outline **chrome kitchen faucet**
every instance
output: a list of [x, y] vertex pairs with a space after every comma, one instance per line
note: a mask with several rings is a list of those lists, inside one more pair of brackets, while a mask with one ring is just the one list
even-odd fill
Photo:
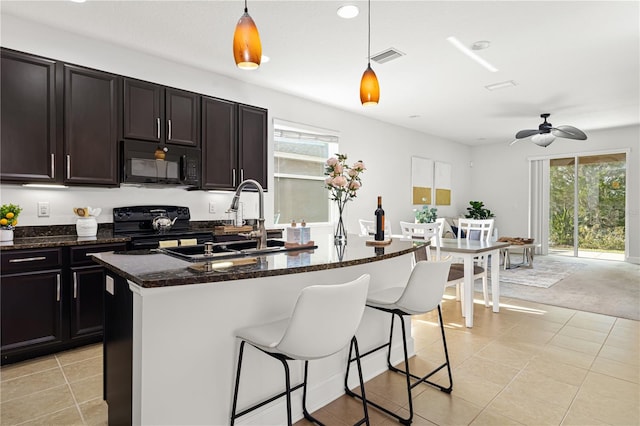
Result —
[[267, 248], [267, 234], [264, 223], [264, 191], [260, 183], [252, 179], [248, 179], [241, 182], [238, 186], [229, 208], [226, 212], [237, 212], [241, 193], [246, 186], [251, 185], [257, 189], [259, 194], [259, 208], [258, 229], [246, 234], [238, 234], [240, 235], [257, 240], [257, 249], [262, 250]]

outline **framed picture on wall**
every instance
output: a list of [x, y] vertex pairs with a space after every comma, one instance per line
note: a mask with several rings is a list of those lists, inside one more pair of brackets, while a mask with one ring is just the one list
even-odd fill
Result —
[[435, 203], [435, 205], [446, 206], [451, 205], [451, 164], [443, 162], [436, 161], [434, 168]]
[[434, 161], [430, 159], [412, 156], [411, 158], [412, 200], [412, 205], [428, 205], [432, 204], [434, 169]]

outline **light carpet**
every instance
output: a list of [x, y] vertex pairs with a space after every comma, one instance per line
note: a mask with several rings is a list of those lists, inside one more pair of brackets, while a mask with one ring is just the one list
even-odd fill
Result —
[[[509, 298], [529, 301], [583, 311], [597, 313], [615, 317], [640, 320], [640, 265], [626, 262], [607, 260], [600, 260], [549, 255], [550, 256], [535, 256], [534, 265], [541, 265], [550, 261], [558, 262], [568, 269], [573, 269], [573, 273], [566, 276], [555, 284], [548, 288], [517, 284], [504, 281], [505, 271], [500, 271], [500, 300], [507, 303]], [[477, 303], [481, 303], [482, 297], [482, 285], [481, 280], [476, 280], [475, 286]], [[584, 265], [575, 269], [571, 266], [577, 263]], [[448, 287], [446, 291], [455, 293], [454, 287]]]
[[512, 268], [505, 270], [501, 269], [500, 274], [500, 281], [510, 283], [537, 287], [548, 288], [582, 268], [586, 266], [584, 263], [569, 263], [551, 259], [547, 256], [539, 256], [534, 259], [532, 268], [518, 266], [512, 263]]

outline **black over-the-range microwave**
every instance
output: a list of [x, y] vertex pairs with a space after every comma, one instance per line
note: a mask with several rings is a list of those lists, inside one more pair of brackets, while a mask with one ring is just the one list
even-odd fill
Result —
[[198, 188], [200, 180], [200, 167], [201, 155], [199, 149], [172, 145], [159, 145], [148, 142], [129, 140], [122, 140], [121, 145], [122, 183], [173, 185], [181, 185]]

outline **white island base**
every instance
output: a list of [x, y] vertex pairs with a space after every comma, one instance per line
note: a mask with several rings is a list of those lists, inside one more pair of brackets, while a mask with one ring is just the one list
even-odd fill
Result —
[[[210, 283], [152, 288], [142, 288], [129, 280], [129, 286], [133, 294], [133, 379], [132, 422], [139, 425], [223, 425], [229, 422], [239, 343], [233, 334], [236, 329], [279, 319], [288, 316], [301, 289], [309, 285], [342, 283], [355, 279], [365, 272], [371, 275], [370, 291], [405, 282], [410, 274], [412, 253], [358, 265], [308, 272]], [[284, 390], [284, 374], [280, 363], [247, 345], [243, 366], [238, 405], [241, 409]], [[342, 395], [348, 348], [332, 357], [310, 362], [309, 375], [308, 409], [314, 411]], [[389, 331], [390, 315], [366, 308], [357, 336], [361, 353], [386, 341]], [[283, 398], [239, 419], [237, 424], [272, 425], [286, 424], [286, 404]], [[379, 352], [363, 359], [363, 371], [366, 381], [386, 370], [386, 352]], [[293, 420], [302, 419], [301, 391], [295, 391], [292, 398]], [[303, 367], [302, 362], [290, 362], [293, 384], [301, 382]], [[402, 358], [399, 340], [392, 350], [392, 361], [400, 362]], [[353, 372], [350, 387], [357, 387], [357, 375]], [[409, 349], [413, 354], [413, 339], [408, 339]], [[410, 324], [407, 320], [405, 325], [410, 331]]]

